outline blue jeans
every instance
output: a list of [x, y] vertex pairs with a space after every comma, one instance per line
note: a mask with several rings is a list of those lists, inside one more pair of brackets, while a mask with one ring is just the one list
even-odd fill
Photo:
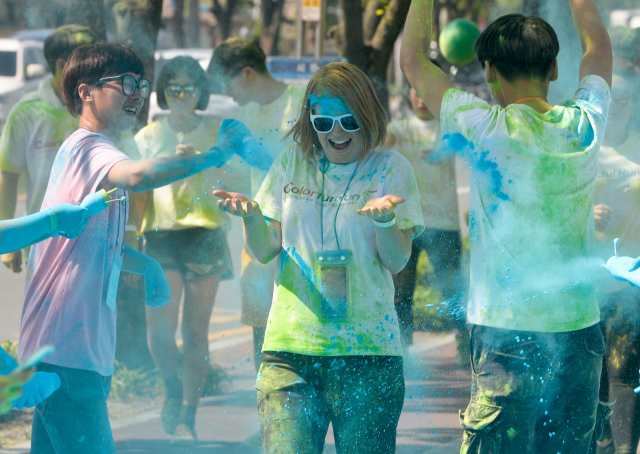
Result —
[[61, 380], [61, 387], [49, 397], [36, 406], [32, 425], [31, 454], [116, 454], [107, 409], [107, 399], [110, 391], [111, 377], [106, 377], [91, 371], [61, 367], [43, 363], [37, 369], [42, 371], [57, 373]]

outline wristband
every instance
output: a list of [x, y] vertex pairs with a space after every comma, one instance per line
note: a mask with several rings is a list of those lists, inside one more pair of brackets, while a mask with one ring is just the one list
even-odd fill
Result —
[[130, 232], [130, 231], [134, 232], [138, 232], [136, 226], [132, 225], [126, 225], [125, 230], [126, 232]]
[[47, 213], [49, 215], [50, 223], [50, 232], [56, 231], [57, 229], [58, 222], [57, 221], [57, 217], [56, 213], [52, 210], [48, 208]]
[[388, 228], [396, 224], [396, 218], [394, 214], [394, 216], [390, 221], [384, 222], [380, 222], [373, 220], [373, 222], [376, 227], [383, 228]]

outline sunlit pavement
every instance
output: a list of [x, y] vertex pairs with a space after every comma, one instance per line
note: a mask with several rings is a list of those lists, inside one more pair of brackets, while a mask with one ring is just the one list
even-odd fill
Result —
[[[119, 454], [149, 453], [202, 454], [224, 453], [229, 454], [250, 454], [262, 452], [258, 418], [256, 409], [255, 372], [253, 364], [245, 360], [251, 357], [251, 337], [243, 335], [247, 342], [214, 351], [212, 355], [214, 362], [224, 367], [234, 379], [233, 390], [230, 394], [203, 400], [198, 412], [196, 429], [199, 439], [198, 447], [188, 448], [173, 447], [169, 445], [170, 436], [163, 432], [156, 412], [146, 415], [149, 419], [137, 422], [133, 420], [115, 422], [114, 436]], [[455, 340], [452, 335], [433, 335], [417, 332], [415, 345], [410, 349], [410, 359], [406, 368], [406, 399], [398, 430], [398, 454], [434, 452], [448, 454], [459, 453], [462, 433], [458, 420], [458, 411], [466, 405], [469, 397], [470, 373], [466, 367], [459, 367], [456, 362]], [[325, 453], [336, 453], [331, 430], [326, 439]]]

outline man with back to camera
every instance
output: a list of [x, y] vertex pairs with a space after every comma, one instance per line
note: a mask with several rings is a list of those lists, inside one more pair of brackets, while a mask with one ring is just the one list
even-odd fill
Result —
[[[234, 37], [228, 39], [214, 50], [207, 72], [221, 88], [223, 93], [231, 97], [241, 106], [238, 119], [248, 127], [252, 135], [266, 146], [274, 159], [292, 143], [292, 139], [285, 139], [286, 132], [296, 119], [301, 109], [306, 87], [294, 84], [288, 85], [275, 79], [269, 72], [266, 65], [266, 56], [256, 40]], [[275, 263], [263, 265], [256, 261], [246, 246], [242, 254], [241, 292], [242, 302], [242, 322], [253, 327], [254, 337], [254, 360], [257, 373], [261, 362], [261, 352], [265, 334], [266, 324], [272, 300], [275, 270]], [[252, 196], [256, 194], [268, 172], [250, 167], [250, 192]], [[233, 192], [242, 192], [240, 187]]]
[[611, 42], [594, 0], [569, 0], [583, 55], [580, 67], [580, 85], [574, 97], [561, 106], [551, 106], [546, 99], [550, 82], [557, 79], [558, 38], [551, 26], [539, 17], [510, 14], [497, 19], [483, 31], [474, 47], [499, 106], [492, 107], [484, 101], [453, 86], [443, 72], [429, 61], [433, 0], [413, 1], [408, 15], [401, 53], [401, 67], [431, 112], [440, 116], [443, 138], [449, 150], [465, 155], [472, 163], [470, 206], [471, 279], [467, 317], [472, 327], [471, 339], [473, 380], [471, 401], [460, 417], [464, 435], [461, 453], [586, 453], [594, 447], [608, 413], [599, 403], [598, 392], [604, 344], [594, 286], [589, 274], [588, 259], [594, 235], [593, 198], [599, 147], [605, 132], [612, 74]]
[[[169, 288], [159, 263], [123, 244], [125, 227], [128, 216], [128, 202], [114, 202], [102, 212], [91, 218], [82, 234], [75, 239], [55, 237], [33, 246], [29, 259], [21, 332], [19, 356], [22, 361], [44, 344], [53, 344], [57, 350], [39, 366], [39, 370], [59, 374], [62, 384], [59, 389], [37, 406], [33, 421], [31, 453], [84, 454], [115, 453], [106, 405], [114, 363], [116, 318], [115, 301], [120, 270], [144, 275], [148, 306], [162, 306], [169, 300]], [[145, 79], [143, 63], [132, 50], [115, 43], [97, 43], [79, 47], [69, 57], [63, 72], [63, 98], [70, 113], [79, 117], [79, 128], [62, 145], [53, 164], [51, 175], [42, 206], [43, 211], [58, 203], [78, 203], [88, 194], [100, 189], [119, 189], [114, 198], [125, 197], [128, 191], [138, 192], [153, 189], [195, 174], [209, 167], [222, 165], [235, 149], [230, 143], [236, 131], [223, 131], [219, 147], [202, 154], [133, 161], [114, 146], [124, 132], [134, 128], [137, 114], [150, 91], [149, 81]]]
[[[96, 43], [97, 37], [90, 28], [79, 25], [66, 25], [59, 28], [46, 38], [44, 45], [44, 55], [52, 75], [41, 80], [38, 89], [23, 96], [10, 112], [0, 142], [0, 220], [10, 219], [14, 217], [17, 199], [18, 180], [21, 173], [26, 172], [27, 190], [27, 214], [32, 214], [40, 210], [53, 162], [60, 146], [68, 136], [78, 128], [78, 119], [69, 113], [62, 100], [62, 78], [64, 65], [74, 49], [82, 45]], [[19, 273], [22, 268], [22, 252], [18, 250], [1, 256], [3, 263], [15, 273]], [[119, 148], [134, 159], [138, 158], [132, 134], [128, 131], [120, 141]]]

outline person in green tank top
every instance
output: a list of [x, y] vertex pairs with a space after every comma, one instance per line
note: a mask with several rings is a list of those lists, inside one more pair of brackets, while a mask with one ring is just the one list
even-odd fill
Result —
[[[166, 386], [166, 397], [161, 416], [161, 422], [165, 431], [173, 435], [172, 444], [191, 445], [196, 444], [195, 415], [209, 369], [208, 328], [219, 281], [234, 277], [225, 228], [227, 217], [217, 209], [212, 194], [212, 186], [233, 187], [225, 168], [212, 168], [198, 174], [144, 194], [141, 205], [146, 205], [141, 227], [144, 238], [144, 252], [157, 260], [163, 268], [171, 287], [171, 302], [157, 311], [147, 311], [148, 342], [150, 350]], [[173, 59], [166, 64], [159, 75], [157, 86], [158, 105], [169, 110], [169, 115], [148, 125], [136, 134], [135, 139], [143, 158], [199, 154], [216, 145], [220, 124], [219, 120], [197, 114], [196, 110], [205, 110], [209, 100], [209, 89], [207, 77], [197, 61], [189, 57], [181, 56]], [[180, 303], [184, 291], [184, 301], [182, 323], [182, 336], [184, 344], [184, 360], [181, 379], [177, 374], [179, 352], [175, 337], [178, 324]]]

